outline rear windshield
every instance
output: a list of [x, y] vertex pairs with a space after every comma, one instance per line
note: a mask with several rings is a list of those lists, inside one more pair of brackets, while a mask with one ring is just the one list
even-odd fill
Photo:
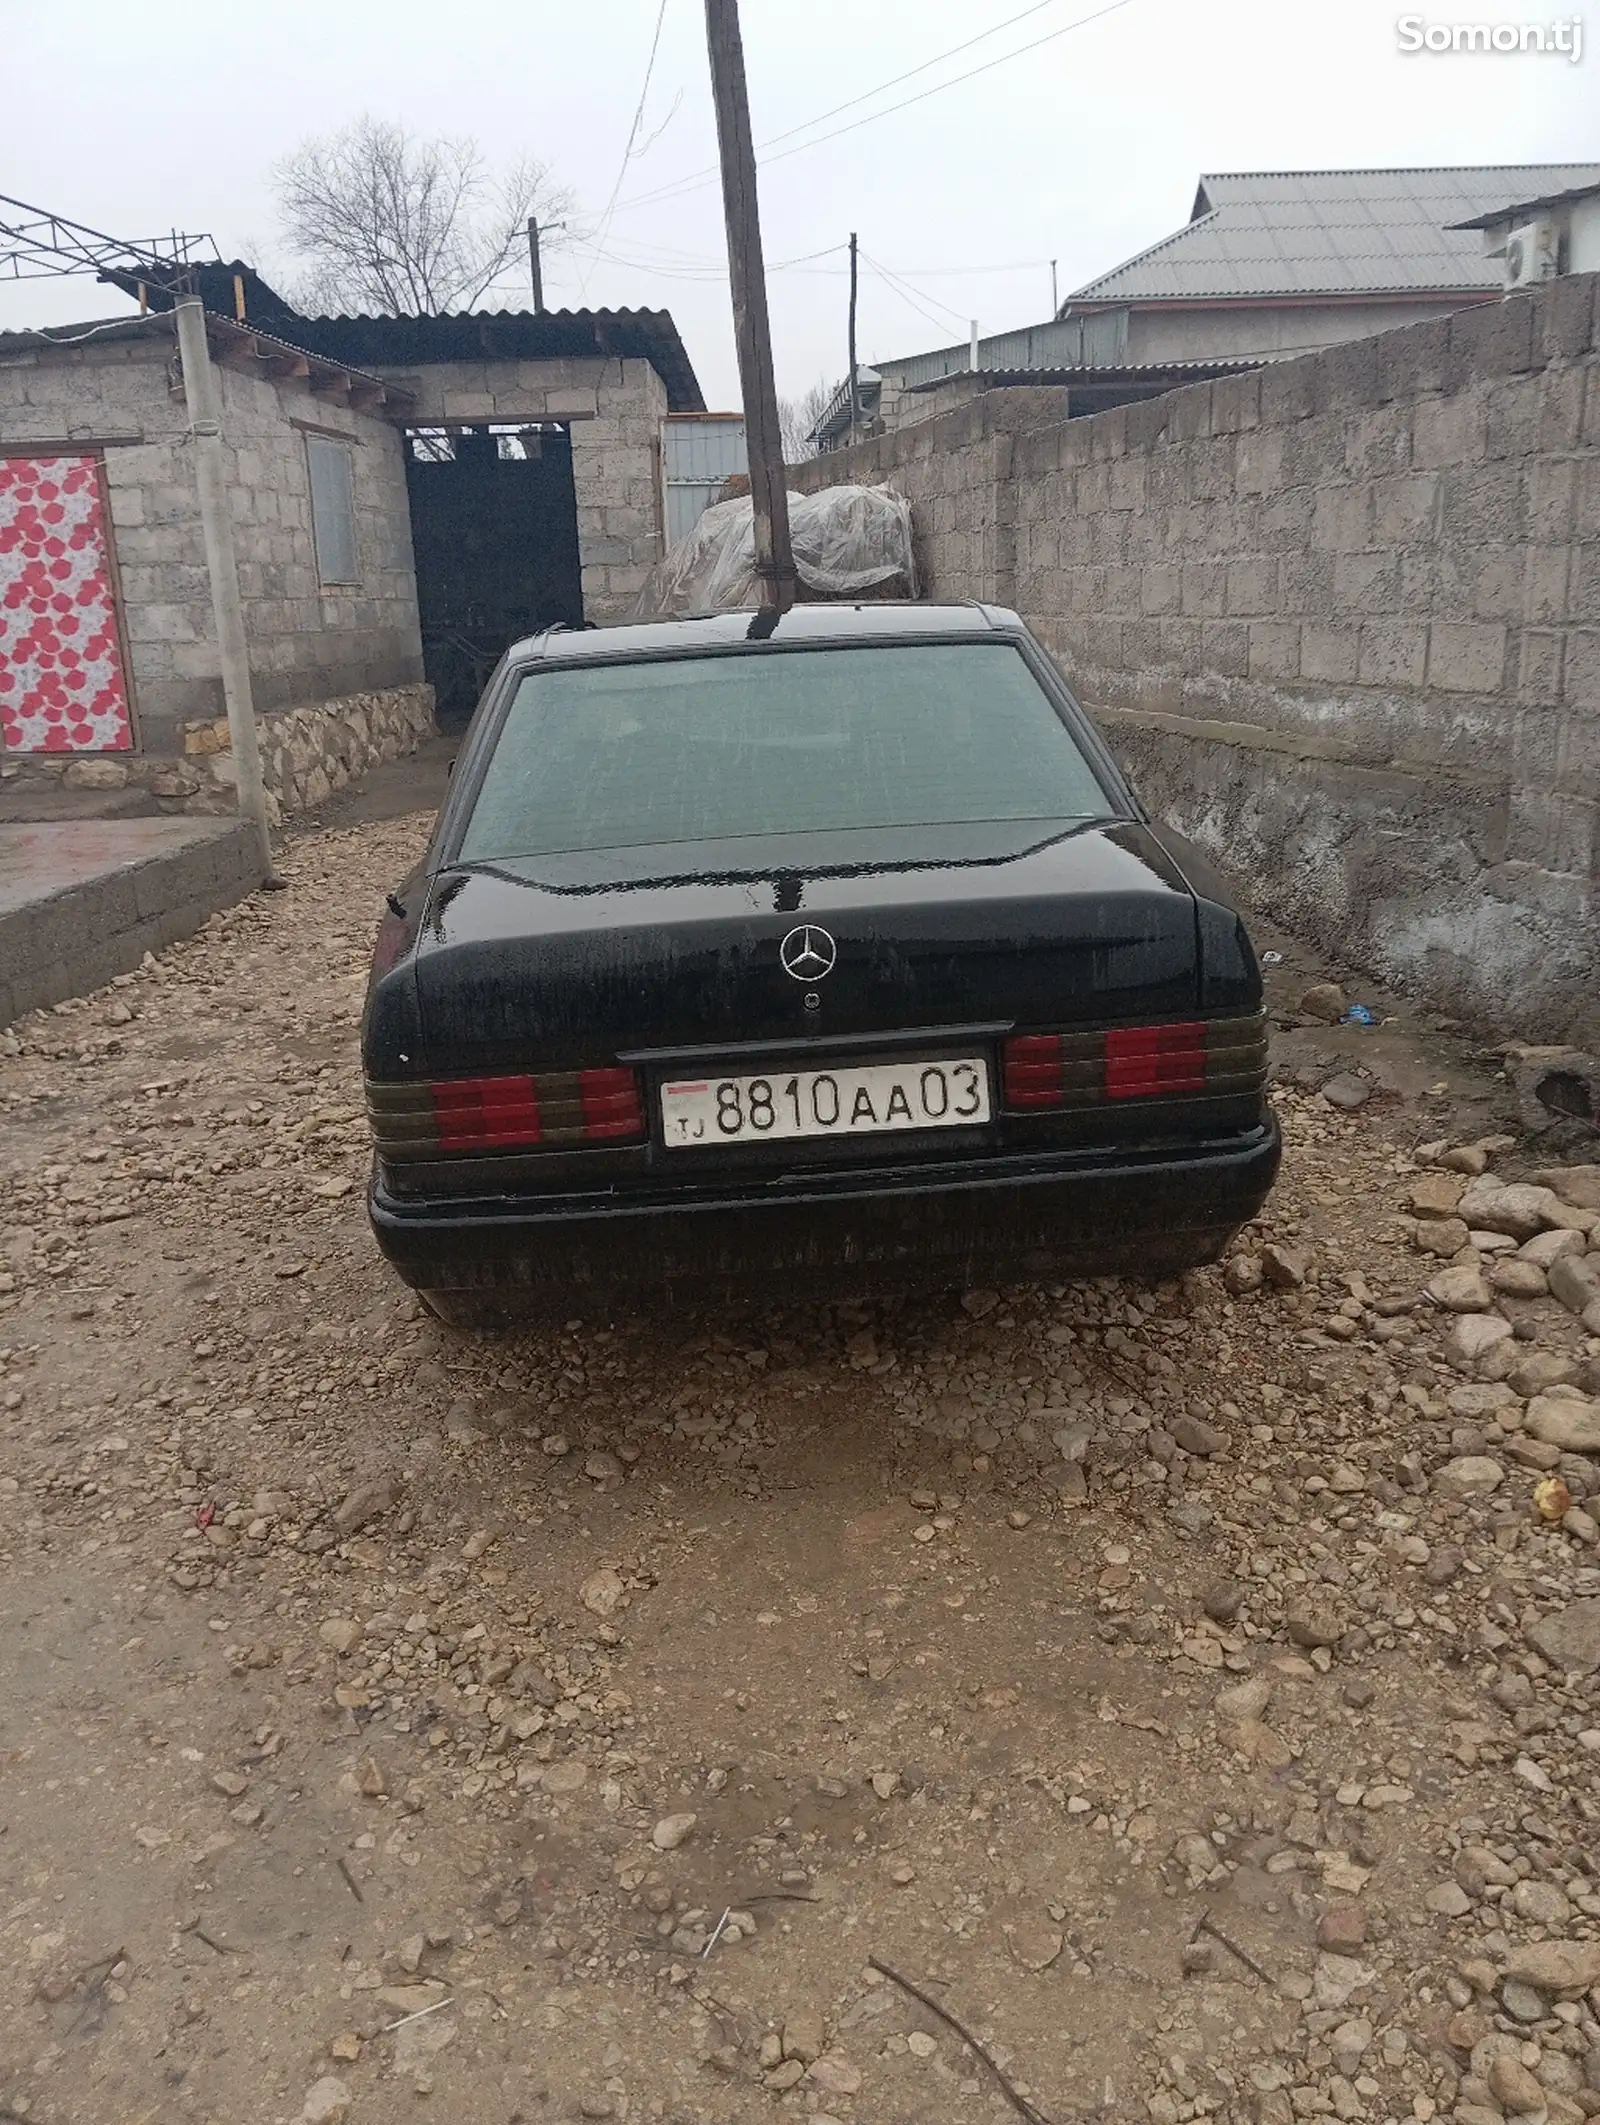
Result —
[[1005, 642], [867, 646], [828, 650], [751, 653], [537, 671], [522, 678], [490, 762], [458, 853], [467, 862], [821, 831], [1103, 817], [1109, 809], [1105, 791], [1016, 646]]

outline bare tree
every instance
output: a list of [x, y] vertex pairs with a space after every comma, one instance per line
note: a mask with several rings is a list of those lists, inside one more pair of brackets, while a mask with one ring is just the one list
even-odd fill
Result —
[[836, 387], [831, 387], [820, 378], [799, 396], [779, 398], [779, 420], [784, 459], [787, 464], [800, 463], [819, 454], [811, 436], [836, 394]]
[[286, 243], [307, 265], [293, 295], [302, 308], [368, 310], [391, 314], [437, 314], [471, 306], [524, 265], [527, 218], [536, 216], [547, 244], [559, 239], [552, 225], [571, 216], [572, 193], [553, 182], [547, 166], [527, 157], [495, 175], [473, 139], [419, 139], [402, 124], [365, 117], [339, 132], [305, 141], [272, 171]]

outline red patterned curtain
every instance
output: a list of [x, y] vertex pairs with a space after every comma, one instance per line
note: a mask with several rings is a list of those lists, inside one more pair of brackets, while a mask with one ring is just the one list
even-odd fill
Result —
[[54, 752], [128, 750], [134, 740], [112, 583], [107, 516], [99, 460], [90, 454], [0, 458], [0, 734], [7, 749]]

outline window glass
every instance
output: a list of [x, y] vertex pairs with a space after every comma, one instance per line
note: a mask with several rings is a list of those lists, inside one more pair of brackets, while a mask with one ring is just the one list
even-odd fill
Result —
[[306, 439], [310, 478], [313, 529], [319, 577], [323, 585], [353, 584], [359, 582], [354, 509], [352, 453], [349, 445], [327, 437], [308, 435]]
[[460, 848], [464, 860], [480, 860], [801, 832], [1104, 816], [1109, 801], [1068, 729], [1013, 643], [891, 645], [749, 653], [535, 671], [524, 677], [504, 723]]

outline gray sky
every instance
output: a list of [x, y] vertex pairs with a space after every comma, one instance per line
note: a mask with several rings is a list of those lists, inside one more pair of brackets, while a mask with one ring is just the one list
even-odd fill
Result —
[[[788, 394], [843, 371], [847, 233], [910, 290], [863, 270], [859, 340], [864, 360], [964, 340], [969, 316], [990, 332], [1047, 317], [1052, 256], [1063, 293], [1183, 224], [1201, 171], [1600, 160], [1600, 50], [1576, 64], [1550, 55], [1402, 55], [1395, 24], [1407, 8], [1370, 0], [1128, 0], [1100, 20], [1052, 37], [1107, 0], [1046, 0], [1023, 20], [775, 147], [760, 184], [765, 237], [770, 276], [778, 387]], [[475, 135], [495, 159], [534, 152], [574, 189], [592, 228], [621, 177], [617, 206], [598, 248], [551, 261], [550, 304], [669, 307], [713, 406], [738, 402], [715, 182], [648, 203], [639, 196], [697, 176], [716, 158], [699, 0], [668, 0], [637, 149], [625, 171], [621, 159], [644, 79], [659, 0], [511, 7], [498, 0], [242, 3], [232, 0], [55, 0], [7, 14], [8, 97], [0, 189], [134, 239], [170, 226], [214, 232], [224, 253], [277, 263], [269, 166], [300, 139], [369, 112], [425, 132]], [[1023, 12], [1024, 0], [743, 0], [755, 138], [768, 141]], [[122, 302], [90, 280], [0, 284], [0, 328], [116, 314]], [[1477, 0], [1419, 10], [1426, 21], [1557, 21], [1555, 10]], [[1047, 36], [1035, 49], [880, 118], [874, 114]], [[845, 125], [839, 138], [783, 153]], [[1600, 11], [1584, 25], [1600, 48]]]

